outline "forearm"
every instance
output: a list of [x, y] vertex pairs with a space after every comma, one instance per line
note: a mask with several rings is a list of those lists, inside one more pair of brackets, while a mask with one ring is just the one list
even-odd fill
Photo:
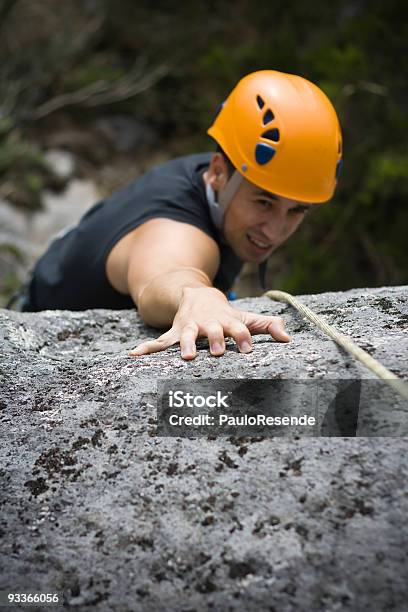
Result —
[[159, 275], [143, 286], [135, 284], [135, 301], [145, 322], [156, 327], [170, 328], [155, 340], [144, 341], [128, 354], [138, 356], [164, 350], [178, 342], [182, 358], [187, 360], [196, 358], [197, 352], [196, 340], [201, 337], [208, 337], [211, 355], [220, 356], [226, 351], [225, 337], [233, 337], [241, 353], [252, 352], [252, 334], [268, 333], [279, 341], [288, 342], [290, 338], [284, 330], [284, 322], [277, 317], [250, 313], [232, 307], [223, 293], [211, 285], [210, 277], [198, 269], [192, 268], [179, 268]]
[[130, 287], [132, 297], [137, 305], [138, 310], [143, 320], [149, 325], [160, 328], [170, 327], [178, 310], [181, 301], [187, 289], [211, 288], [222, 296], [221, 292], [213, 288], [210, 278], [202, 271], [197, 268], [179, 268], [179, 269], [161, 274], [156, 277], [145, 286], [142, 290], [138, 292]]

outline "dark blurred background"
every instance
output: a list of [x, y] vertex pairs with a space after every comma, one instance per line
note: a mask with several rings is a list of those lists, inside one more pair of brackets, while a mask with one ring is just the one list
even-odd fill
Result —
[[[297, 234], [269, 260], [268, 286], [301, 294], [366, 286], [398, 285], [408, 283], [407, 231], [408, 227], [408, 36], [407, 3], [403, 0], [341, 0], [332, 3], [322, 0], [289, 2], [278, 0], [223, 2], [210, 1], [192, 2], [109, 0], [56, 1], [2, 0], [0, 6], [0, 222], [4, 221], [0, 239], [1, 293], [3, 300], [16, 288], [51, 235], [34, 249], [29, 249], [30, 229], [44, 213], [44, 193], [58, 194], [65, 214], [71, 205], [63, 199], [72, 180], [92, 180], [103, 197], [153, 165], [174, 156], [215, 148], [205, 133], [220, 102], [243, 75], [258, 69], [275, 69], [302, 75], [319, 85], [330, 97], [341, 119], [344, 141], [344, 167], [334, 202], [313, 211]], [[260, 294], [253, 269], [247, 266], [238, 290], [239, 294]], [[49, 151], [69, 154], [70, 170], [65, 172], [51, 163]], [[77, 219], [74, 205], [72, 223]]]

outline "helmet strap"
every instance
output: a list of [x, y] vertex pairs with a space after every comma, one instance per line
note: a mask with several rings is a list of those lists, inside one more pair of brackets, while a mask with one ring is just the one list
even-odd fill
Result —
[[215, 192], [209, 184], [206, 184], [206, 193], [207, 201], [209, 206], [209, 210], [211, 218], [215, 226], [220, 230], [222, 229], [223, 221], [223, 216], [221, 208], [215, 198]]
[[224, 218], [225, 213], [238, 189], [243, 179], [242, 175], [236, 170], [229, 179], [223, 190], [219, 192], [218, 197], [218, 202], [222, 212]]
[[213, 222], [218, 229], [222, 230], [224, 218], [226, 212], [243, 179], [242, 175], [237, 171], [235, 170], [222, 191], [218, 192], [218, 196], [216, 200], [214, 189], [208, 184], [206, 186], [206, 194], [211, 217]]

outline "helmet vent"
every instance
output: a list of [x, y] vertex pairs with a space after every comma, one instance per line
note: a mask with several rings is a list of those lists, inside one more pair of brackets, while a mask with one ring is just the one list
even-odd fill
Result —
[[259, 165], [263, 165], [267, 163], [271, 160], [274, 155], [276, 151], [273, 147], [267, 144], [261, 143], [257, 143], [255, 150], [255, 159]]
[[265, 113], [263, 117], [263, 125], [265, 125], [272, 121], [274, 119], [274, 115], [270, 109], [268, 109]]
[[280, 138], [280, 136], [279, 129], [275, 128], [272, 129], [267, 131], [262, 134], [262, 137], [266, 139], [270, 140], [274, 142], [278, 142]]
[[260, 95], [258, 95], [257, 98], [257, 102], [259, 109], [262, 109], [264, 107], [265, 103], [263, 99], [262, 99]]

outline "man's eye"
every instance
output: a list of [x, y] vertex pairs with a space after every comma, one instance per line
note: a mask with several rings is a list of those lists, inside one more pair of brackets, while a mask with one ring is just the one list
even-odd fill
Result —
[[291, 212], [295, 214], [306, 214], [309, 210], [309, 208], [308, 207], [304, 207], [301, 206], [291, 209]]
[[268, 209], [271, 207], [271, 203], [269, 200], [263, 199], [259, 199], [261, 200], [257, 200], [257, 203], [263, 208]]

